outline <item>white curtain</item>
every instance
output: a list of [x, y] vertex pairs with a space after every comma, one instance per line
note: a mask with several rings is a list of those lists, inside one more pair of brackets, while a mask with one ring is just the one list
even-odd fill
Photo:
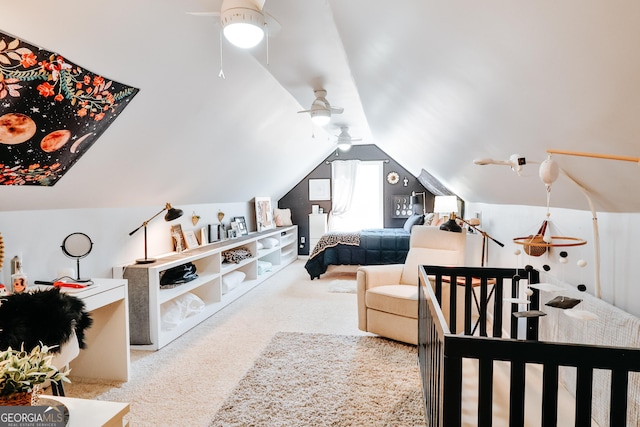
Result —
[[355, 185], [358, 166], [361, 160], [336, 160], [332, 162], [332, 209], [329, 215], [328, 224], [329, 231], [337, 230], [341, 230], [341, 222], [343, 222], [351, 206]]

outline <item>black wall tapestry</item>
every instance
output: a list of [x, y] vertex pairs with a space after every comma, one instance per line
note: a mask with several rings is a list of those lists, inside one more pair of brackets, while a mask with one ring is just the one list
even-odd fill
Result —
[[67, 60], [59, 54], [42, 49], [10, 35], [0, 32], [0, 185], [27, 185], [52, 186], [68, 171], [113, 122], [137, 93], [138, 89], [109, 80], [98, 74], [93, 73]]

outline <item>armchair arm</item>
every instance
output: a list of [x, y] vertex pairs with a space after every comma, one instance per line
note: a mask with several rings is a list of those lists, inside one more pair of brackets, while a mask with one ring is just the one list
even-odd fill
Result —
[[359, 329], [365, 331], [367, 330], [366, 310], [367, 311], [365, 298], [366, 290], [378, 286], [399, 284], [404, 265], [400, 264], [394, 264], [390, 265], [382, 265], [362, 266], [357, 269], [357, 293], [358, 315], [358, 321]]
[[399, 284], [404, 266], [403, 264], [392, 264], [390, 265], [380, 265], [362, 266], [358, 268], [357, 273], [358, 292], [362, 286], [362, 291], [378, 286], [394, 284]]

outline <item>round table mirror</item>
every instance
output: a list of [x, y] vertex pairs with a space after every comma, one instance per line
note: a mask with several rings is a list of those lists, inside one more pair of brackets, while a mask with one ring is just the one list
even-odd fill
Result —
[[79, 260], [87, 256], [91, 252], [93, 244], [89, 236], [83, 233], [77, 232], [69, 235], [63, 240], [61, 248], [64, 254], [69, 257], [76, 259], [77, 269], [77, 276], [74, 280], [78, 282], [85, 282], [91, 279], [80, 279], [80, 271]]

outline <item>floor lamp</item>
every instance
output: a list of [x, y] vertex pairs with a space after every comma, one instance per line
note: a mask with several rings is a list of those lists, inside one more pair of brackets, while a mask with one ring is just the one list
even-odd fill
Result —
[[463, 222], [483, 236], [482, 245], [481, 265], [483, 268], [488, 257], [488, 240], [491, 240], [497, 244], [501, 247], [504, 247], [504, 244], [498, 241], [492, 237], [487, 233], [476, 227], [480, 223], [475, 223], [471, 221], [464, 220], [463, 218], [458, 218]]
[[170, 203], [166, 203], [165, 207], [160, 211], [147, 220], [143, 222], [141, 226], [140, 226], [128, 234], [131, 236], [132, 235], [142, 228], [144, 229], [144, 259], [136, 259], [136, 264], [146, 264], [155, 262], [157, 260], [152, 258], [148, 258], [147, 253], [147, 224], [159, 215], [166, 210], [167, 212], [164, 217], [167, 222], [177, 219], [183, 215], [183, 211], [179, 209], [173, 208]]

